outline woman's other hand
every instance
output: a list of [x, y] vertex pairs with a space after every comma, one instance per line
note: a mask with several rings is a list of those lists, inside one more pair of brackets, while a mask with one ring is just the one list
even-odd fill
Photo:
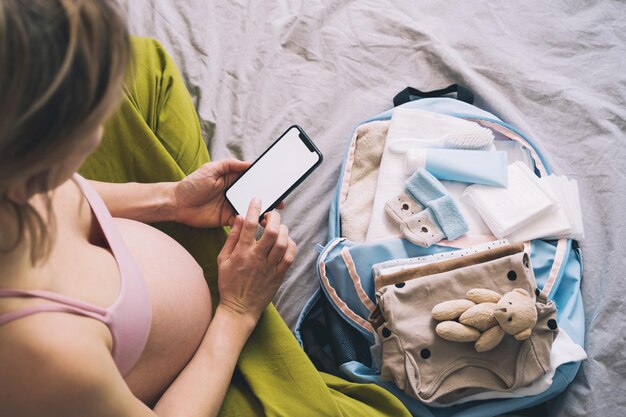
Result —
[[[233, 224], [236, 214], [225, 198], [225, 191], [246, 169], [250, 167], [251, 163], [234, 159], [228, 159], [206, 163], [182, 180], [175, 184], [174, 191], [175, 221], [194, 227], [219, 227]], [[277, 208], [282, 209], [285, 203], [281, 202]]]
[[250, 162], [240, 161], [234, 158], [206, 163], [182, 180], [177, 183], [174, 189], [174, 196], [176, 211], [175, 219], [180, 223], [195, 227], [218, 227], [233, 223], [236, 214], [225, 198], [224, 191], [250, 166]]
[[220, 296], [220, 305], [240, 315], [257, 321], [264, 309], [273, 298], [283, 280], [285, 273], [295, 258], [297, 251], [296, 245], [288, 234], [288, 228], [281, 223], [280, 215], [275, 210], [266, 215], [266, 226], [261, 238], [256, 241], [256, 236], [261, 206], [259, 199], [254, 199], [250, 205], [244, 221], [241, 216], [236, 216], [231, 231], [225, 244], [218, 257], [218, 281]]

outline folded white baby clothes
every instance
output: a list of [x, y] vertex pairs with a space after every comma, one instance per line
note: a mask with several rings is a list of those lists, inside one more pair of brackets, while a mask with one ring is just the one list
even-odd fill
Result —
[[539, 178], [523, 163], [517, 162], [509, 166], [509, 188], [500, 188], [472, 185], [465, 190], [462, 199], [476, 209], [496, 237], [505, 238], [512, 243], [527, 241], [534, 239], [556, 239], [563, 238], [582, 239], [584, 235], [577, 182], [562, 176], [551, 175]]
[[558, 202], [547, 212], [532, 222], [510, 234], [506, 237], [512, 242], [521, 242], [539, 238], [550, 239], [554, 239], [567, 234], [572, 230], [572, 226], [555, 192], [550, 183], [546, 182], [546, 178], [537, 178], [536, 183], [549, 195]]
[[482, 218], [495, 236], [501, 239], [520, 229], [556, 207], [557, 203], [555, 199], [549, 195], [537, 181], [538, 177], [524, 164], [518, 161], [508, 166], [508, 188], [486, 186], [477, 184], [467, 187], [462, 197], [479, 212]]
[[568, 238], [580, 240], [584, 238], [584, 232], [580, 202], [578, 185], [576, 181], [563, 176], [550, 175], [539, 180], [549, 187], [552, 194], [557, 200], [561, 208], [564, 212], [569, 222], [571, 229], [565, 232], [546, 237], [549, 238]]

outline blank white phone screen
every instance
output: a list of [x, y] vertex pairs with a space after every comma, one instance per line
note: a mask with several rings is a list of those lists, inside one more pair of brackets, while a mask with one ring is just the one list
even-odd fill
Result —
[[226, 193], [227, 197], [238, 213], [245, 216], [250, 202], [254, 197], [260, 198], [262, 205], [261, 213], [264, 212], [317, 162], [319, 157], [317, 153], [309, 149], [300, 138], [298, 128], [292, 128], [259, 160], [247, 171], [237, 181]]

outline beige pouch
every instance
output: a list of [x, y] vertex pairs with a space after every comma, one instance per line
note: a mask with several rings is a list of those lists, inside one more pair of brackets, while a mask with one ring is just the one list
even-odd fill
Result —
[[[371, 319], [382, 343], [382, 356], [381, 381], [392, 381], [410, 396], [426, 403], [437, 401], [441, 405], [467, 396], [490, 390], [508, 391], [530, 384], [550, 369], [550, 350], [557, 331], [555, 305], [538, 291], [528, 254], [524, 252], [523, 244], [504, 246], [461, 258], [433, 263], [378, 277], [376, 282], [378, 306]], [[465, 293], [472, 288], [487, 288], [503, 294], [516, 288], [523, 288], [535, 298], [539, 318], [529, 338], [519, 342], [508, 334], [496, 348], [486, 352], [476, 352], [472, 343], [451, 342], [438, 337], [435, 332], [436, 321], [431, 317], [431, 308], [443, 301], [465, 298]]]

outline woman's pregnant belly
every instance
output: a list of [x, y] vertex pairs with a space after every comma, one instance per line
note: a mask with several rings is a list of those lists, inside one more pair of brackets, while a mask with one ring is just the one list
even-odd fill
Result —
[[194, 355], [209, 325], [212, 310], [210, 294], [201, 268], [189, 253], [171, 237], [148, 225], [127, 219], [115, 219], [116, 225], [143, 274], [150, 296], [152, 311], [152, 324], [147, 344], [138, 362], [125, 378], [133, 394], [149, 406], [153, 406]]

